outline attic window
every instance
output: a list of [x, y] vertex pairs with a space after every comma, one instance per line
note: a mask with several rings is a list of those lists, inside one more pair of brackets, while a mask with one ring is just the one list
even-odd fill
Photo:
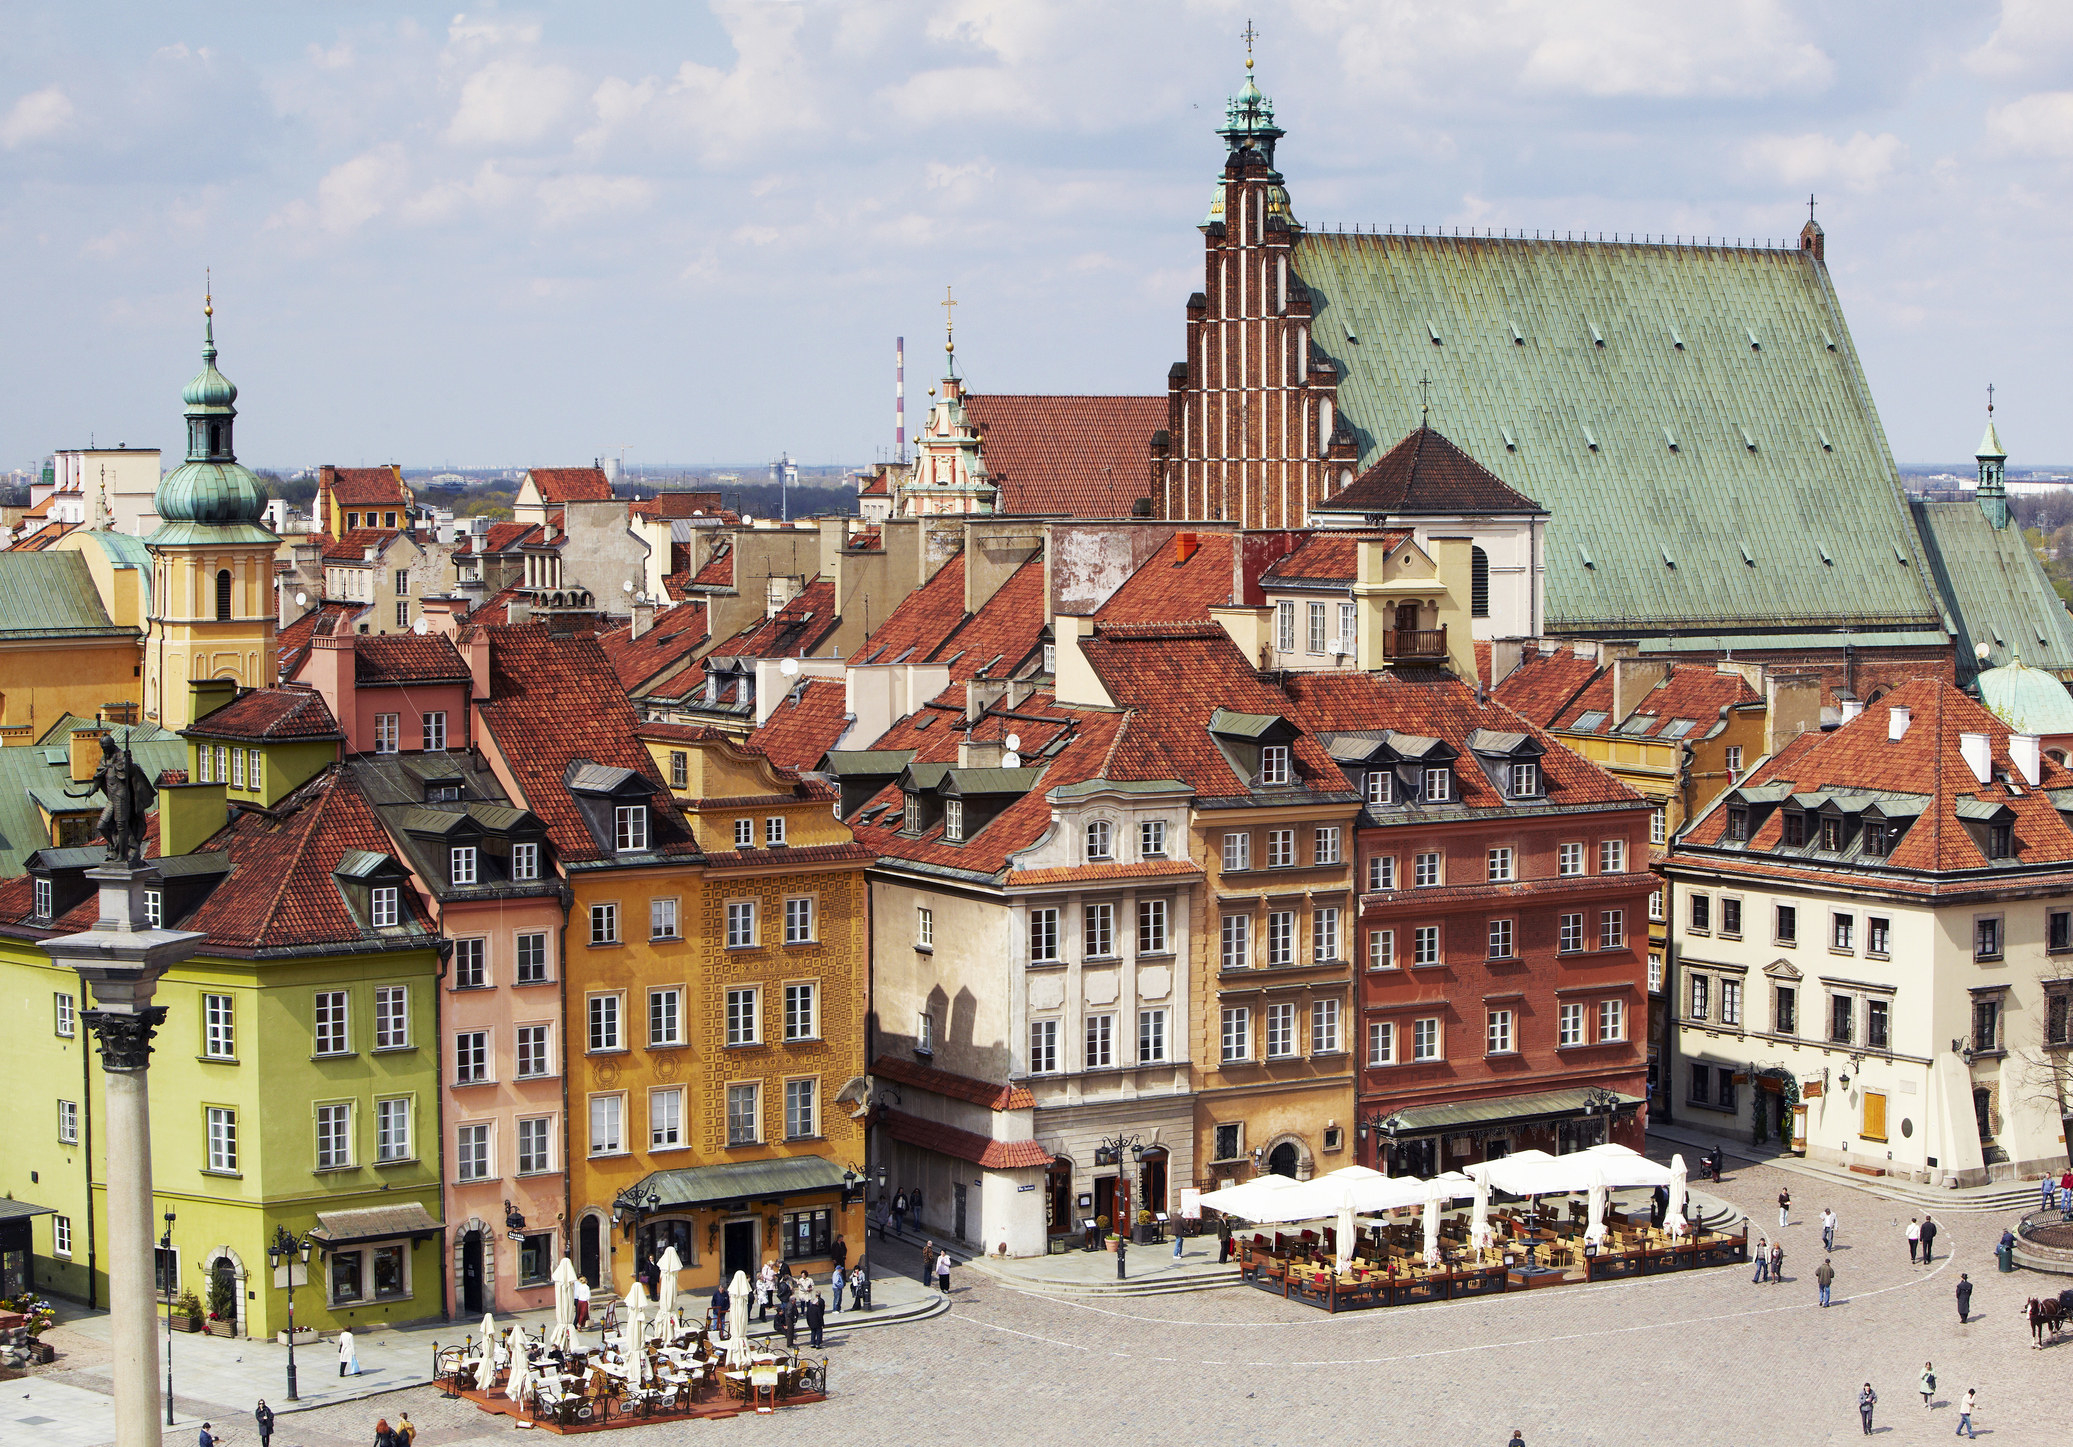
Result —
[[53, 888], [51, 879], [38, 877], [34, 881], [33, 889], [34, 895], [33, 911], [36, 918], [49, 919], [53, 911]]
[[1679, 350], [1684, 350], [1686, 346], [1685, 342], [1678, 330], [1673, 327], [1670, 332], [1674, 349]]
[[910, 834], [919, 833], [921, 828], [921, 803], [919, 793], [909, 792], [904, 795], [904, 809], [902, 823], [903, 831]]
[[949, 799], [944, 804], [943, 839], [948, 842], [961, 842], [964, 838], [963, 800]]
[[1889, 832], [1890, 826], [1881, 821], [1868, 821], [1863, 825], [1862, 835], [1863, 851], [1868, 857], [1883, 858], [1890, 854], [1892, 837]]
[[1745, 807], [1731, 807], [1727, 811], [1726, 839], [1733, 841], [1746, 841], [1749, 834], [1749, 810]]
[[619, 805], [614, 807], [615, 849], [619, 853], [642, 852], [648, 848], [648, 808], [644, 805]]
[[1680, 445], [1673, 432], [1666, 426], [1663, 431], [1670, 452], [1677, 453], [1680, 449]]
[[2012, 825], [2004, 823], [1990, 825], [1988, 831], [1988, 853], [1991, 858], [1998, 859], [2012, 858], [2014, 854]]
[[1659, 737], [1667, 739], [1677, 739], [1685, 737], [1695, 726], [1696, 720], [1684, 718], [1675, 718], [1660, 731]]
[[1290, 763], [1289, 748], [1284, 745], [1263, 745], [1260, 754], [1260, 782], [1263, 786], [1284, 785], [1290, 783]]
[[1580, 714], [1571, 726], [1571, 732], [1594, 733], [1602, 728], [1608, 717], [1608, 712], [1601, 710], [1591, 710]]
[[1525, 339], [1516, 324], [1508, 324], [1511, 337], [1515, 345], [1524, 346]]
[[1605, 341], [1603, 335], [1595, 324], [1587, 322], [1587, 327], [1590, 332], [1595, 346], [1601, 348], [1605, 347]]
[[1510, 796], [1516, 799], [1538, 797], [1542, 791], [1541, 767], [1537, 762], [1515, 762], [1510, 767]]
[[1427, 325], [1428, 334], [1432, 344], [1436, 346], [1442, 345], [1442, 338], [1432, 323], [1428, 322]]

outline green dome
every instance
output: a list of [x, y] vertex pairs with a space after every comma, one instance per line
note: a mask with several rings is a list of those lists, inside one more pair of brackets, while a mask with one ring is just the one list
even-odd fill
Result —
[[188, 438], [185, 463], [162, 479], [154, 495], [155, 509], [166, 525], [153, 535], [153, 542], [228, 541], [230, 528], [252, 533], [262, 521], [267, 501], [266, 490], [252, 472], [236, 461], [233, 436], [237, 387], [216, 368], [217, 353], [213, 337], [213, 305], [205, 306], [204, 368], [183, 391]]
[[237, 396], [237, 387], [218, 370], [215, 364], [215, 353], [212, 346], [205, 355], [204, 368], [188, 384], [182, 394], [183, 403], [190, 408], [226, 409], [231, 407]]
[[163, 478], [155, 493], [155, 509], [165, 522], [191, 522], [210, 525], [258, 524], [263, 517], [267, 500], [265, 489], [251, 471], [234, 461], [189, 461]]
[[2025, 666], [2017, 656], [2010, 664], [1981, 671], [1976, 680], [1981, 703], [2016, 732], [2051, 735], [2073, 732], [2073, 696], [2058, 678], [2047, 671]]

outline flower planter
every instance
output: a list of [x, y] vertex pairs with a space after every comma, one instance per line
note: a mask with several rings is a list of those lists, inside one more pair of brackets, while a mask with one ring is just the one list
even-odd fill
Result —
[[189, 1317], [174, 1317], [171, 1321], [171, 1326], [173, 1330], [185, 1333], [195, 1334], [202, 1330], [203, 1324], [201, 1318]]
[[1141, 1245], [1156, 1244], [1156, 1226], [1152, 1224], [1140, 1224], [1135, 1229], [1135, 1243]]
[[[319, 1338], [319, 1332], [313, 1328], [303, 1327], [296, 1330], [294, 1334], [295, 1345], [306, 1345], [316, 1342]], [[276, 1333], [276, 1343], [283, 1346], [289, 1345], [289, 1333], [283, 1330]]]
[[209, 1320], [204, 1327], [208, 1335], [219, 1337], [230, 1338], [235, 1337], [235, 1322], [228, 1320]]

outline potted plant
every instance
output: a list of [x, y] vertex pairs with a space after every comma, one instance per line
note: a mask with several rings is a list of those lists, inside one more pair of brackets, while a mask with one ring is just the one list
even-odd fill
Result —
[[213, 1336], [234, 1337], [236, 1328], [236, 1299], [234, 1281], [228, 1275], [212, 1274], [209, 1286], [207, 1332]]
[[203, 1323], [203, 1310], [201, 1302], [191, 1290], [187, 1290], [175, 1299], [172, 1305], [172, 1329], [192, 1333], [201, 1332]]
[[1135, 1239], [1138, 1244], [1150, 1244], [1155, 1240], [1156, 1218], [1151, 1211], [1141, 1209], [1137, 1214]]
[[1110, 1229], [1112, 1222], [1108, 1215], [1104, 1214], [1096, 1217], [1096, 1227], [1103, 1234], [1105, 1249], [1113, 1251], [1117, 1236]]

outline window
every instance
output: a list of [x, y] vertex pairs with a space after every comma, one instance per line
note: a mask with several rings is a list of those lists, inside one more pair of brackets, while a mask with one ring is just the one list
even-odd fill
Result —
[[625, 1149], [623, 1131], [624, 1097], [617, 1095], [592, 1096], [590, 1103], [590, 1155], [620, 1154]]
[[1854, 928], [1855, 920], [1853, 915], [1838, 913], [1831, 915], [1831, 948], [1841, 951], [1854, 950]]
[[72, 1252], [72, 1226], [70, 1216], [55, 1214], [53, 1218], [53, 1253], [61, 1257], [69, 1257]]
[[1487, 552], [1479, 546], [1471, 546], [1471, 617], [1490, 617], [1489, 561]]
[[1711, 980], [1708, 976], [1695, 974], [1690, 977], [1689, 993], [1690, 999], [1689, 1018], [1695, 1021], [1704, 1021], [1709, 1017]]
[[1296, 860], [1293, 829], [1276, 829], [1267, 831], [1267, 867], [1272, 868], [1294, 867]]
[[1665, 896], [1663, 890], [1655, 890], [1649, 895], [1648, 916], [1651, 921], [1663, 921], [1665, 917]]
[[1106, 958], [1114, 956], [1114, 907], [1112, 903], [1103, 902], [1085, 905], [1083, 923], [1083, 944], [1085, 958]]
[[1294, 934], [1295, 915], [1293, 911], [1275, 911], [1268, 914], [1267, 921], [1267, 956], [1266, 963], [1270, 966], [1290, 965], [1294, 962], [1293, 938]]
[[1562, 843], [1558, 849], [1558, 875], [1564, 877], [1583, 875], [1584, 871], [1584, 846], [1580, 843]]
[[1749, 834], [1749, 812], [1746, 807], [1730, 806], [1727, 811], [1726, 840], [1738, 842], [1747, 841]]
[[541, 1077], [550, 1074], [549, 1053], [549, 1026], [542, 1024], [518, 1026], [516, 1034], [516, 1072], [519, 1078]]
[[515, 961], [516, 983], [523, 985], [545, 983], [548, 978], [546, 948], [548, 938], [544, 932], [519, 933], [515, 938], [516, 957]]
[[1720, 900], [1720, 932], [1724, 937], [1739, 938], [1741, 930], [1742, 901], [1737, 897], [1725, 896]]
[[510, 875], [513, 881], [531, 881], [540, 878], [540, 867], [539, 844], [532, 842], [522, 842], [511, 845], [510, 866]]
[[2044, 1038], [2046, 1043], [2052, 1045], [2065, 1045], [2069, 1043], [2069, 1015], [2073, 1015], [2073, 998], [2062, 992], [2047, 994]]
[[1085, 830], [1085, 848], [1086, 858], [1091, 861], [1105, 861], [1113, 858], [1112, 843], [1112, 824], [1105, 820], [1097, 820], [1087, 823]]
[[1364, 795], [1367, 803], [1375, 805], [1386, 805], [1393, 802], [1393, 772], [1386, 769], [1375, 769], [1367, 772], [1364, 777]]
[[79, 1110], [77, 1101], [59, 1099], [57, 1103], [57, 1137], [60, 1144], [77, 1144], [79, 1139]]
[[915, 1050], [918, 1054], [933, 1054], [933, 1016], [926, 1010], [918, 1013]]
[[1221, 968], [1227, 970], [1240, 969], [1249, 967], [1250, 917], [1245, 915], [1223, 915], [1221, 921]]
[[1737, 1104], [1737, 1095], [1734, 1070], [1727, 1067], [1719, 1067], [1715, 1069], [1716, 1101], [1722, 1110], [1734, 1110]]
[[1882, 821], [1868, 820], [1862, 825], [1861, 836], [1865, 856], [1873, 858], [1883, 858], [1889, 855], [1892, 844], [1897, 836]]
[[648, 808], [644, 805], [622, 805], [614, 807], [615, 850], [620, 853], [645, 851], [648, 846]]
[[205, 1113], [208, 1170], [220, 1173], [234, 1173], [239, 1169], [237, 1116], [235, 1110], [219, 1107], [207, 1107]]
[[1140, 856], [1147, 859], [1164, 858], [1167, 853], [1167, 823], [1162, 820], [1146, 820], [1139, 823], [1140, 846]]
[[1831, 1008], [1829, 1038], [1831, 1042], [1847, 1044], [1854, 1040], [1854, 999], [1850, 995], [1831, 995]]
[[1998, 1052], [2001, 1048], [2002, 1001], [1998, 998], [1980, 998], [1973, 1002], [1972, 1044], [1976, 1053]]
[[350, 1145], [350, 1106], [346, 1104], [329, 1104], [316, 1107], [316, 1168], [320, 1170], [345, 1168], [351, 1164]]
[[1426, 851], [1414, 855], [1414, 884], [1418, 887], [1437, 887], [1442, 881], [1442, 855], [1440, 851]]
[[933, 910], [927, 907], [918, 907], [916, 921], [916, 948], [933, 949]]
[[241, 790], [245, 787], [245, 748], [235, 747], [231, 749], [232, 765], [231, 786]]
[[1251, 869], [1251, 837], [1249, 833], [1228, 833], [1223, 836], [1222, 865], [1223, 872], [1239, 872]]
[[1295, 625], [1294, 602], [1290, 600], [1281, 600], [1276, 603], [1276, 645], [1279, 651], [1289, 653], [1295, 651]]
[[517, 1123], [517, 1168], [520, 1175], [549, 1171], [552, 1167], [551, 1148], [551, 1119], [544, 1117], [520, 1119]]
[[347, 994], [342, 991], [318, 992], [315, 998], [315, 1055], [346, 1054], [349, 1048]]
[[1221, 1029], [1221, 1059], [1226, 1062], [1244, 1061], [1251, 1057], [1250, 1011], [1248, 1007], [1227, 1007], [1222, 1008]]
[[1541, 792], [1541, 766], [1534, 762], [1519, 762], [1510, 765], [1510, 793], [1513, 798], [1536, 798]]
[[1738, 1027], [1742, 1022], [1742, 983], [1736, 980], [1722, 979], [1720, 983], [1720, 1024]]
[[615, 994], [601, 994], [588, 997], [588, 1051], [593, 1052], [617, 1051], [624, 1048], [620, 1014], [620, 997]]
[[1446, 802], [1451, 800], [1453, 795], [1452, 786], [1453, 780], [1450, 770], [1443, 767], [1427, 768], [1422, 771], [1423, 797], [1428, 802]]
[[1307, 651], [1312, 655], [1325, 653], [1327, 625], [1327, 608], [1324, 602], [1311, 601], [1307, 606]]
[[[234, 1004], [232, 995], [206, 994], [202, 997], [204, 1028], [204, 1055], [211, 1059], [231, 1059], [235, 1057], [234, 1022]], [[61, 1030], [60, 1034], [69, 1034], [69, 1030]]]
[[199, 745], [196, 752], [197, 764], [195, 774], [195, 782], [200, 783], [214, 782], [212, 766], [213, 750], [208, 744]]
[[46, 919], [52, 916], [54, 908], [54, 893], [52, 881], [46, 878], [39, 877], [34, 880], [33, 889], [33, 909], [36, 917]]
[[1336, 998], [1313, 1001], [1311, 1013], [1312, 1054], [1325, 1054], [1338, 1053], [1340, 1049], [1340, 1003]]
[[1169, 935], [1169, 901], [1163, 899], [1139, 900], [1138, 907], [1138, 934], [1137, 949], [1140, 954], [1163, 954], [1172, 950]]
[[1034, 1074], [1056, 1073], [1059, 1069], [1058, 1048], [1058, 1021], [1053, 1019], [1031, 1021], [1030, 1030], [1030, 1071]]
[[1414, 927], [1414, 945], [1413, 966], [1435, 966], [1441, 964], [1440, 947], [1440, 929], [1435, 925]]
[[669, 754], [669, 776], [672, 789], [684, 789], [688, 787], [688, 754], [681, 750], [671, 750]]
[[1487, 924], [1488, 959], [1501, 960], [1513, 958], [1513, 921], [1509, 919], [1492, 919]]
[[731, 948], [744, 948], [756, 946], [758, 939], [756, 903], [752, 901], [731, 901], [726, 906], [726, 947]]
[[601, 903], [590, 906], [590, 944], [595, 946], [619, 943], [618, 907], [617, 903]]
[[1602, 949], [1622, 948], [1625, 944], [1624, 927], [1624, 912], [1620, 909], [1607, 909], [1600, 912], [1598, 947]]
[[424, 752], [443, 752], [447, 746], [447, 714], [443, 711], [427, 711], [422, 717], [422, 740]]
[[788, 1261], [829, 1256], [833, 1226], [833, 1211], [824, 1208], [785, 1213], [783, 1223], [784, 1242], [783, 1253]]
[[1661, 993], [1663, 985], [1663, 957], [1657, 953], [1650, 953], [1648, 961], [1648, 990], [1652, 993]]
[[395, 627], [400, 630], [410, 626], [410, 605], [408, 600], [400, 598], [395, 601]]
[[1417, 1062], [1437, 1061], [1442, 1058], [1441, 1051], [1442, 1047], [1441, 1020], [1437, 1017], [1425, 1017], [1414, 1020], [1412, 1025], [1413, 1037], [1412, 1061]]
[[1167, 1058], [1167, 1010], [1160, 1008], [1140, 1010], [1138, 1017], [1138, 1063], [1145, 1064], [1164, 1062]]
[[[903, 831], [911, 834], [921, 832], [921, 806], [918, 794], [910, 792], [905, 795], [903, 806]], [[738, 827], [738, 834], [747, 821], [743, 821]]]
[[733, 1146], [752, 1145], [758, 1142], [760, 1130], [760, 1087], [753, 1083], [727, 1086], [727, 1115], [728, 1145]]
[[1695, 931], [1708, 931], [1711, 927], [1711, 913], [1712, 901], [1711, 896], [1696, 892], [1690, 897], [1689, 906], [1690, 928]]
[[1584, 1006], [1580, 1003], [1561, 1003], [1558, 1014], [1558, 1047], [1572, 1047], [1584, 1044]]
[[1088, 1069], [1110, 1068], [1113, 1064], [1113, 1036], [1114, 1016], [1108, 1012], [1086, 1016], [1085, 1064]]
[[2011, 858], [2014, 854], [2012, 826], [2007, 824], [1992, 824], [1988, 828], [1989, 856], [1996, 859]]
[[726, 993], [725, 1010], [726, 1045], [731, 1046], [748, 1046], [760, 1043], [758, 1015], [758, 990], [752, 987], [730, 988]]
[[1313, 912], [1313, 961], [1321, 964], [1339, 961], [1339, 924], [1340, 910], [1336, 907], [1318, 907]]
[[1975, 959], [1980, 960], [1999, 959], [2002, 953], [2002, 918], [1997, 916], [1979, 918], [1975, 923]]
[[1583, 915], [1579, 913], [1562, 913], [1558, 921], [1558, 952], [1573, 953], [1582, 951], [1584, 947]]
[[1667, 806], [1657, 805], [1652, 809], [1650, 819], [1650, 841], [1652, 845], [1659, 846], [1667, 843]]
[[1709, 1104], [1712, 1073], [1711, 1068], [1703, 1064], [1694, 1063], [1690, 1067], [1690, 1078], [1687, 1093], [1688, 1102], [1695, 1105], [1704, 1105]]
[[683, 1090], [679, 1087], [652, 1090], [649, 1095], [650, 1149], [671, 1149], [683, 1145]]
[[1890, 1010], [1889, 1002], [1882, 1000], [1869, 1000], [1866, 1007], [1866, 1026], [1865, 1043], [1869, 1048], [1883, 1050], [1889, 1048], [1889, 1032]]
[[1486, 1011], [1486, 1054], [1508, 1054], [1514, 1052], [1513, 1031], [1513, 1012], [1509, 1009], [1491, 1009]]
[[[733, 824], [734, 840], [736, 849], [748, 849], [754, 846], [754, 828], [752, 819], [735, 819]], [[911, 830], [918, 827], [918, 814], [908, 821], [907, 827]], [[914, 799], [910, 796], [908, 801], [911, 812], [916, 806]]]
[[1774, 990], [1774, 1008], [1773, 1015], [1775, 1032], [1782, 1035], [1791, 1035], [1797, 1033], [1796, 1014], [1796, 988], [1787, 986], [1776, 986]]
[[1370, 891], [1392, 891], [1397, 888], [1396, 867], [1396, 858], [1392, 856], [1371, 856], [1368, 862], [1368, 887]]
[[813, 943], [815, 939], [815, 903], [812, 897], [790, 897], [785, 900], [785, 943], [789, 945]]
[[1368, 933], [1368, 968], [1377, 970], [1394, 968], [1394, 929], [1374, 929]]
[[650, 1048], [676, 1046], [684, 1043], [681, 1010], [681, 992], [678, 988], [650, 989], [648, 996], [648, 1044]]
[[818, 1038], [817, 999], [817, 987], [812, 982], [789, 983], [784, 986], [784, 1036], [787, 1041], [804, 1041]]
[[1743, 750], [1741, 746], [1732, 746], [1725, 747], [1725, 768], [1731, 774], [1738, 774], [1742, 767]]
[[409, 1030], [408, 989], [404, 986], [381, 986], [375, 990], [375, 1050], [405, 1049], [410, 1045]]
[[[2057, 952], [2073, 949], [2073, 911], [2048, 911], [2047, 922], [2047, 950]], [[1872, 949], [1883, 953], [1883, 947], [1874, 945]]]
[[1030, 957], [1032, 962], [1054, 962], [1060, 960], [1060, 911], [1056, 908], [1031, 909], [1029, 916]]
[[1268, 1059], [1287, 1058], [1296, 1054], [1294, 1034], [1296, 1005], [1290, 1002], [1268, 1004], [1265, 1009], [1266, 1055]]
[[1486, 880], [1490, 882], [1510, 882], [1515, 878], [1514, 850], [1509, 846], [1491, 848], [1486, 855]]
[[1342, 862], [1341, 843], [1341, 828], [1337, 826], [1327, 826], [1314, 829], [1313, 865], [1336, 865]]
[[1843, 823], [1840, 817], [1832, 816], [1820, 817], [1819, 830], [1820, 850], [1831, 852], [1839, 851], [1842, 846]]
[[1600, 842], [1599, 873], [1620, 873], [1626, 870], [1626, 842], [1621, 839], [1611, 839]]
[[229, 780], [228, 746], [218, 745], [214, 749], [216, 781], [227, 784]]
[[1859, 1133], [1867, 1140], [1882, 1142], [1887, 1139], [1887, 1098], [1884, 1092], [1866, 1090], [1863, 1096], [1862, 1106], [1863, 1118]]
[[457, 1032], [455, 1039], [455, 1062], [453, 1079], [457, 1085], [484, 1083], [490, 1079], [489, 1065], [488, 1034], [486, 1030]]
[[1262, 747], [1260, 758], [1260, 783], [1265, 786], [1284, 785], [1290, 783], [1290, 749], [1284, 745], [1268, 745]]
[[1797, 939], [1797, 910], [1795, 906], [1785, 905], [1776, 905], [1774, 913], [1776, 942], [1783, 944], [1795, 944]]
[[[456, 1179], [465, 1182], [487, 1179], [491, 1174], [491, 1126], [487, 1123], [459, 1125], [456, 1136]], [[595, 1128], [598, 1102], [593, 1100], [593, 1124]], [[593, 1135], [593, 1154], [599, 1151]], [[616, 1142], [610, 1149], [618, 1149]]]
[[951, 842], [961, 842], [964, 838], [964, 806], [962, 800], [951, 799], [944, 802], [944, 811], [943, 840]]
[[399, 923], [400, 911], [400, 892], [397, 886], [377, 886], [370, 891], [370, 915], [372, 927], [381, 928], [394, 927]]
[[454, 940], [453, 967], [453, 988], [458, 989], [481, 989], [488, 985], [486, 962], [486, 941], [479, 938], [465, 938]]
[[233, 618], [233, 579], [230, 570], [224, 569], [218, 571], [215, 577], [215, 618], [219, 621], [227, 621]]
[[765, 820], [765, 845], [772, 848], [785, 846], [787, 842], [787, 819], [783, 816], [768, 816]]
[[1395, 1064], [1395, 1026], [1388, 1022], [1370, 1022], [1368, 1029], [1368, 1063], [1371, 1067]]
[[1056, 668], [1056, 646], [1054, 642], [1047, 641], [1042, 646], [1042, 669], [1045, 674], [1055, 674]]

